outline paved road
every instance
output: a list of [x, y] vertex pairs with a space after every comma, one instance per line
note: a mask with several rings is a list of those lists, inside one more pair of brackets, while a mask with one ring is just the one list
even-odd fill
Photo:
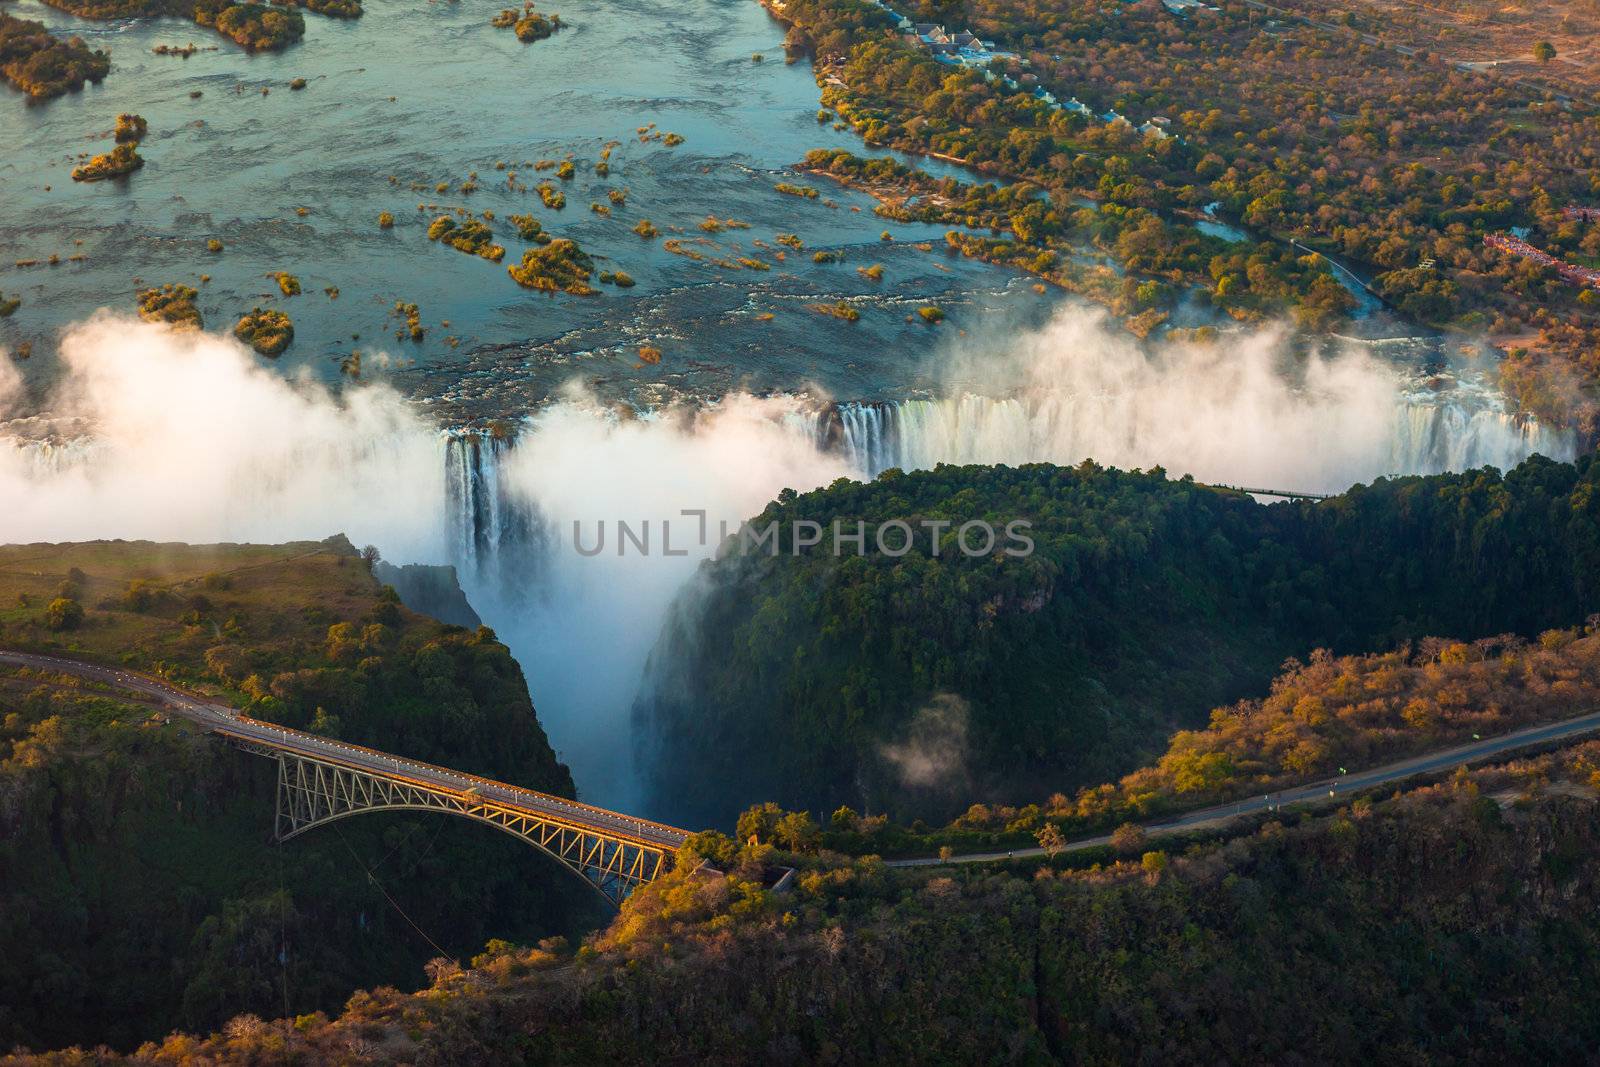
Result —
[[[1544, 743], [1575, 738], [1600, 729], [1600, 711], [1561, 722], [1533, 726], [1499, 736], [1449, 748], [1379, 767], [1280, 792], [1196, 810], [1142, 827], [1149, 837], [1226, 821], [1242, 815], [1259, 813], [1298, 803], [1325, 801], [1347, 794], [1433, 772], [1485, 760]], [[1042, 847], [966, 854], [943, 860], [936, 858], [918, 858], [887, 861], [886, 865], [903, 867], [992, 861], [1010, 858], [1044, 856]], [[1064, 851], [1110, 844], [1109, 833], [1068, 842]]]
[[154, 698], [170, 711], [212, 733], [336, 763], [393, 780], [406, 780], [455, 791], [475, 790], [485, 800], [645, 844], [675, 850], [690, 835], [684, 830], [547, 794], [251, 719], [230, 707], [204, 699], [158, 679], [122, 669], [42, 654], [0, 650], [0, 664], [57, 672]]

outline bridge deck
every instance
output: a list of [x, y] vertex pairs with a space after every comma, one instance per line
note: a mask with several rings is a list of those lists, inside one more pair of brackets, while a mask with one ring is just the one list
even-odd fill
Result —
[[629, 843], [674, 851], [691, 835], [685, 830], [541, 792], [248, 718], [230, 707], [193, 695], [164, 681], [124, 669], [37, 653], [0, 650], [0, 663], [67, 674], [155, 697], [172, 711], [205, 730], [231, 740], [340, 765], [372, 776], [455, 794], [474, 793], [484, 801]]
[[685, 830], [510, 784], [348, 743], [325, 738], [237, 715], [227, 723], [207, 724], [207, 729], [218, 735], [339, 765], [377, 777], [461, 795], [474, 792], [484, 801], [534, 814], [544, 819], [644, 845], [676, 849], [691, 835]]

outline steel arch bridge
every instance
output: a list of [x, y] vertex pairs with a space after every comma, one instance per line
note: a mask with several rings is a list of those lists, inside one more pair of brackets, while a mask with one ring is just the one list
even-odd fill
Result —
[[280, 843], [337, 820], [375, 811], [415, 810], [453, 815], [495, 827], [542, 851], [581, 877], [616, 908], [637, 888], [662, 876], [687, 832], [556, 797], [360, 748], [331, 743], [388, 762], [392, 767], [372, 767], [370, 758], [359, 763], [330, 753], [302, 751], [302, 739], [330, 744], [323, 739], [284, 729], [286, 744], [276, 744], [256, 730], [245, 733], [219, 726], [212, 731], [244, 749], [275, 760], [278, 766], [274, 836]]
[[339, 819], [379, 810], [418, 810], [453, 815], [491, 825], [544, 852], [581, 877], [614, 907], [635, 890], [665, 873], [669, 859], [690, 836], [685, 830], [618, 812], [250, 718], [223, 704], [180, 688], [165, 680], [122, 668], [34, 652], [0, 649], [0, 664], [67, 674], [157, 700], [170, 712], [247, 751], [278, 761], [278, 779], [274, 838], [280, 842]]

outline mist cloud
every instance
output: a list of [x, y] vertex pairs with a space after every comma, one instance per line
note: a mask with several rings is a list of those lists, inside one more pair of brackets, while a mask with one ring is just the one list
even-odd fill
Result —
[[880, 746], [878, 755], [893, 768], [902, 785], [921, 790], [953, 790], [967, 783], [968, 728], [970, 712], [969, 704], [957, 694], [942, 693], [936, 695], [914, 714], [900, 741]]
[[[289, 379], [228, 337], [162, 327], [104, 313], [67, 331], [60, 347], [62, 378], [40, 407], [29, 406], [12, 361], [0, 358], [0, 452], [0, 542], [133, 538], [197, 542], [320, 539], [336, 532], [379, 546], [390, 562], [457, 563], [474, 606], [524, 664], [540, 715], [589, 798], [618, 805], [633, 798], [628, 719], [644, 663], [674, 600], [705, 554], [579, 558], [569, 547], [529, 569], [466, 566], [462, 516], [451, 498], [444, 432], [383, 384], [352, 385], [336, 392], [303, 377]], [[1286, 376], [1284, 339], [1271, 331], [1234, 336], [1214, 346], [1174, 346], [1153, 359], [1094, 314], [1069, 307], [1038, 332], [970, 341], [950, 355], [947, 395], [905, 411], [909, 467], [951, 462], [1097, 461], [1297, 489], [1337, 488], [1419, 461], [1416, 441], [1395, 447], [1406, 434], [1444, 437], [1429, 462], [1517, 462], [1533, 442], [1492, 407], [1449, 415], [1410, 405], [1395, 371], [1360, 355], [1312, 361]], [[711, 405], [626, 418], [576, 390], [528, 417], [498, 472], [500, 487], [551, 523], [648, 520], [678, 523], [682, 509], [704, 509], [712, 531], [754, 515], [785, 486], [804, 491], [862, 471], [848, 456], [819, 446], [814, 398], [729, 396]], [[909, 782], [958, 773], [957, 711], [941, 702], [927, 709], [927, 727], [893, 743], [883, 756]], [[537, 551], [525, 543], [492, 551]], [[527, 586], [505, 576], [532, 573]]]

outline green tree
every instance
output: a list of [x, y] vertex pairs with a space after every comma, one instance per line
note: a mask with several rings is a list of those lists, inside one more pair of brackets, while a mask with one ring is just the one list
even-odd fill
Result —
[[58, 597], [50, 602], [46, 609], [45, 618], [49, 628], [56, 631], [63, 631], [75, 629], [83, 622], [84, 610], [78, 601], [64, 597]]
[[749, 808], [739, 816], [736, 825], [736, 837], [742, 843], [769, 843], [773, 840], [778, 824], [785, 814], [778, 804], [769, 801]]
[[1139, 853], [1143, 848], [1146, 838], [1145, 832], [1137, 825], [1130, 823], [1125, 823], [1118, 826], [1111, 835], [1111, 844], [1114, 850], [1120, 855], [1130, 856]]
[[1166, 851], [1146, 851], [1141, 858], [1141, 867], [1152, 880], [1157, 879], [1168, 866], [1169, 858]]
[[777, 842], [792, 851], [809, 851], [815, 847], [819, 839], [819, 829], [807, 811], [800, 811], [787, 813], [779, 821], [773, 834]]
[[1533, 57], [1541, 64], [1547, 64], [1556, 57], [1557, 51], [1549, 41], [1538, 41], [1533, 48]]
[[328, 713], [324, 708], [319, 706], [316, 709], [312, 719], [308, 726], [309, 732], [325, 737], [336, 738], [340, 737], [341, 723], [339, 716]]

